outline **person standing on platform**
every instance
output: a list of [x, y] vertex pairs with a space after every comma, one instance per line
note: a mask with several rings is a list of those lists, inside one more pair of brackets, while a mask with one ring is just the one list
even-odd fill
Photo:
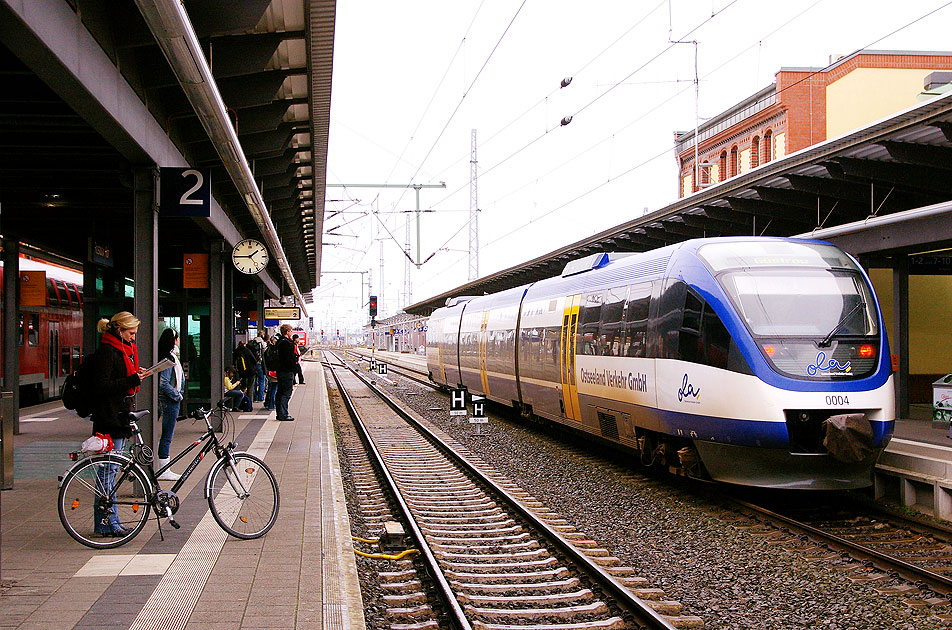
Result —
[[[93, 434], [100, 433], [111, 436], [115, 451], [121, 450], [126, 440], [133, 435], [127, 414], [135, 408], [134, 396], [139, 390], [141, 382], [149, 373], [145, 368], [139, 367], [137, 350], [135, 339], [140, 321], [128, 312], [122, 311], [117, 313], [110, 319], [101, 319], [96, 326], [102, 336], [100, 345], [92, 356], [91, 382], [96, 401], [91, 414]], [[102, 537], [115, 537], [128, 535], [128, 531], [119, 520], [118, 511], [114, 505], [106, 511], [97, 504], [94, 508], [94, 532]], [[118, 464], [109, 464], [98, 468], [98, 473], [105, 492], [111, 492]]]
[[295, 359], [295, 375], [299, 384], [305, 384], [302, 368], [300, 361], [301, 355], [301, 346], [299, 342], [299, 336], [295, 334], [291, 336], [294, 345]]
[[280, 328], [280, 338], [276, 345], [277, 351], [276, 371], [277, 383], [276, 401], [277, 409], [276, 415], [278, 420], [287, 421], [292, 421], [295, 419], [289, 415], [288, 406], [293, 390], [295, 372], [296, 358], [294, 347], [295, 343], [291, 338], [292, 325], [284, 324]]
[[277, 373], [276, 369], [278, 357], [276, 347], [278, 336], [269, 339], [267, 343], [267, 347], [263, 354], [263, 366], [267, 381], [267, 388], [264, 403], [264, 408], [268, 410], [275, 410], [276, 406], [277, 378]]
[[[162, 333], [158, 342], [158, 356], [160, 361], [166, 359], [173, 361], [174, 365], [159, 373], [158, 397], [161, 410], [161, 437], [159, 441], [155, 469], [161, 469], [169, 463], [170, 453], [170, 448], [185, 388], [185, 381], [183, 368], [179, 358], [179, 335], [173, 328], [166, 328]], [[179, 475], [168, 469], [157, 478], [163, 481], [174, 481], [179, 479]]]
[[262, 328], [258, 333], [247, 345], [256, 359], [255, 371], [256, 369], [255, 383], [252, 394], [252, 398], [254, 402], [264, 402], [266, 394], [266, 381], [263, 363], [263, 355], [268, 346], [267, 339], [268, 334], [266, 329]]

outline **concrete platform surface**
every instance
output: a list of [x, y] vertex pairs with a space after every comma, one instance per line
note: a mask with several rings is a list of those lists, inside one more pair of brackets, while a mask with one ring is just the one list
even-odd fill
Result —
[[[279, 481], [281, 505], [276, 525], [262, 539], [246, 541], [228, 536], [211, 518], [203, 493], [204, 478], [213, 458], [206, 458], [178, 492], [183, 501], [175, 519], [183, 526], [176, 531], [163, 521], [164, 542], [160, 538], [154, 517], [133, 541], [117, 549], [98, 551], [84, 547], [68, 536], [59, 520], [56, 507], [58, 479], [71, 465], [68, 455], [90, 434], [91, 424], [54, 402], [21, 411], [21, 434], [15, 437], [15, 488], [0, 493], [0, 628], [64, 630], [72, 628], [229, 629], [277, 628], [355, 630], [364, 628], [363, 610], [323, 371], [317, 361], [304, 364], [307, 385], [297, 385], [289, 406], [295, 422], [280, 422], [257, 402], [252, 412], [232, 414], [239, 448], [262, 454]], [[173, 455], [203, 434], [203, 425], [184, 419], [176, 428]], [[175, 466], [177, 473], [186, 467], [190, 457]]]

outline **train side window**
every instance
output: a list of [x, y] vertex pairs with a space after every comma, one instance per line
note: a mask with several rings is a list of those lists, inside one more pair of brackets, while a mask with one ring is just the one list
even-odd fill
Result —
[[703, 301], [690, 290], [686, 293], [682, 315], [682, 322], [679, 332], [678, 346], [680, 360], [698, 363], [704, 363], [704, 350], [701, 344], [701, 313], [703, 306]]
[[725, 369], [729, 369], [729, 358], [731, 354], [731, 337], [725, 326], [716, 313], [709, 304], [705, 304], [702, 316], [701, 327], [701, 337], [703, 346], [705, 350], [705, 363], [714, 367]]
[[732, 340], [725, 326], [711, 306], [689, 289], [685, 294], [682, 323], [678, 333], [678, 344], [680, 359], [723, 369], [746, 372], [741, 365], [731, 365], [731, 355], [739, 356], [737, 349], [732, 349]]
[[629, 357], [646, 357], [647, 330], [651, 288], [649, 283], [629, 286], [628, 297], [624, 316], [625, 324], [624, 350], [623, 355]]
[[47, 277], [46, 284], [49, 306], [54, 307], [60, 306], [60, 299], [58, 287], [53, 279]]
[[599, 325], [599, 336], [597, 350], [597, 354], [607, 356], [620, 356], [624, 337], [624, 311], [627, 293], [627, 287], [618, 287], [606, 291], [601, 311]]
[[36, 313], [31, 313], [28, 325], [27, 338], [29, 346], [39, 346], [39, 315]]
[[70, 368], [71, 350], [70, 346], [61, 346], [60, 353], [59, 376], [64, 376], [70, 372]]
[[576, 348], [576, 354], [595, 355], [599, 324], [604, 296], [602, 291], [586, 294], [582, 299], [578, 318]]

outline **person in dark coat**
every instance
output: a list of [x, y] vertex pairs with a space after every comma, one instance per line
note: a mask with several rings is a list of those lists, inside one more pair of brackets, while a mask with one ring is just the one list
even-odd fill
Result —
[[252, 353], [246, 345], [244, 341], [240, 341], [233, 352], [233, 363], [238, 376], [241, 382], [239, 389], [250, 397], [253, 392], [253, 388], [256, 375], [256, 360]]
[[[129, 312], [123, 311], [108, 319], [100, 320], [97, 327], [102, 336], [100, 345], [92, 357], [92, 387], [96, 401], [91, 414], [93, 425], [92, 432], [111, 435], [115, 450], [121, 450], [127, 438], [133, 435], [127, 414], [134, 409], [134, 398], [143, 378], [149, 373], [139, 366], [135, 338], [140, 321]], [[125, 536], [128, 532], [119, 521], [117, 509], [114, 505], [107, 513], [97, 507], [94, 510], [94, 531], [101, 536]], [[110, 464], [100, 468], [100, 481], [107, 492], [111, 491], [118, 464]]]
[[290, 333], [292, 328], [289, 324], [283, 324], [280, 328], [280, 337], [276, 347], [278, 356], [275, 362], [275, 368], [277, 380], [276, 403], [277, 407], [276, 416], [278, 420], [294, 421], [294, 418], [289, 415], [288, 406], [293, 390], [294, 379], [296, 370], [296, 358], [294, 346]]
[[298, 335], [294, 334], [292, 337], [292, 341], [294, 345], [295, 357], [295, 375], [299, 384], [304, 384], [305, 382], [301, 364], [300, 365], [301, 351], [301, 346]]

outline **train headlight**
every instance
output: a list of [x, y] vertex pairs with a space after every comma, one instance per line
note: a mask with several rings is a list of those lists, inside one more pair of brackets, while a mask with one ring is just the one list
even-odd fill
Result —
[[858, 352], [859, 357], [864, 358], [874, 358], [876, 352], [874, 346], [867, 344], [865, 344], [859, 347]]
[[773, 345], [767, 344], [763, 346], [763, 349], [765, 353], [768, 357], [773, 357], [775, 353], [775, 348]]

